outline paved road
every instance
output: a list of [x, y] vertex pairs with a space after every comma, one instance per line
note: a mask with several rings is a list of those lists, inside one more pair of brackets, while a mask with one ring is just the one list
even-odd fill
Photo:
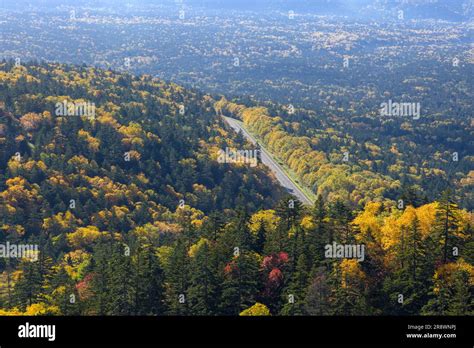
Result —
[[[270, 169], [275, 175], [280, 184], [284, 187], [293, 195], [299, 200], [303, 203], [308, 205], [312, 205], [311, 201], [290, 179], [278, 163], [276, 163], [265, 148], [260, 144], [261, 151], [261, 158], [263, 163], [270, 168]], [[243, 127], [241, 123], [234, 119], [229, 117], [222, 116], [225, 122], [232, 128], [237, 132], [241, 131], [245, 138], [254, 144], [258, 144], [257, 143], [256, 139], [248, 132]]]

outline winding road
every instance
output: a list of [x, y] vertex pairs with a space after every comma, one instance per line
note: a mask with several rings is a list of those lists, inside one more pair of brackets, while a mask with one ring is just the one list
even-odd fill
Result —
[[[289, 193], [293, 195], [304, 204], [308, 205], [312, 205], [313, 203], [299, 187], [292, 181], [288, 175], [276, 161], [272, 157], [266, 149], [259, 143], [261, 150], [261, 157], [262, 163], [268, 166], [282, 186], [286, 188]], [[221, 116], [228, 125], [237, 132], [241, 131], [245, 138], [255, 145], [257, 144], [257, 140], [244, 128], [242, 122], [230, 117]]]

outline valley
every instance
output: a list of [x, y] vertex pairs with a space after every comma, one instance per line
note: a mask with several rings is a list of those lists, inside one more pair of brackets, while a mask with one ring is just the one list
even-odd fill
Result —
[[474, 93], [473, 6], [470, 0], [161, 0], [21, 0], [0, 2], [0, 250], [31, 250], [27, 258], [17, 253], [0, 254], [0, 316], [200, 316], [318, 316], [361, 316], [473, 316], [474, 275]]
[[241, 132], [245, 137], [248, 140], [255, 145], [259, 144], [261, 151], [261, 159], [262, 163], [269, 167], [281, 185], [288, 190], [289, 193], [293, 195], [304, 204], [311, 205], [314, 203], [314, 198], [309, 198], [311, 196], [307, 189], [305, 190], [298, 185], [290, 175], [273, 157], [267, 150], [258, 143], [254, 136], [249, 133], [244, 127], [242, 123], [235, 119], [228, 117], [222, 116], [225, 122], [238, 133]]

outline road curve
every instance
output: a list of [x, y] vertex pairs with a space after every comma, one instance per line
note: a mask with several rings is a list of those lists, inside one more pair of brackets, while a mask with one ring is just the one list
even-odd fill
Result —
[[[313, 203], [291, 180], [285, 172], [280, 166], [277, 162], [275, 162], [266, 149], [260, 143], [259, 145], [262, 151], [261, 152], [261, 157], [262, 163], [268, 166], [282, 186], [286, 188], [290, 194], [294, 195], [298, 200], [307, 205], [312, 205]], [[241, 131], [245, 138], [254, 144], [257, 144], [257, 140], [236, 120], [230, 117], [222, 116], [225, 122], [233, 129], [237, 132]]]

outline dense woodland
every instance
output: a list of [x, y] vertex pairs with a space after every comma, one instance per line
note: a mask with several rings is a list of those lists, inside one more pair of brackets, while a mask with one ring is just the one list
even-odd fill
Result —
[[[379, 315], [422, 314], [473, 315], [474, 256], [473, 221], [462, 186], [457, 180], [450, 188], [440, 185], [435, 197], [430, 197], [421, 177], [424, 166], [408, 172], [405, 165], [399, 165], [399, 177], [392, 174], [398, 161], [377, 157], [379, 145], [371, 144], [358, 164], [334, 163], [333, 150], [341, 144], [359, 146], [335, 131], [321, 130], [328, 135], [312, 138], [288, 134], [288, 126], [298, 131], [299, 122], [285, 122], [266, 109], [241, 106], [147, 76], [136, 76], [93, 68], [43, 63], [18, 66], [6, 61], [0, 63], [0, 242], [39, 244], [38, 260], [0, 258], [0, 315]], [[216, 151], [225, 147], [252, 148], [242, 137], [227, 130], [216, 112], [229, 112], [242, 120], [280, 159], [285, 161], [319, 197], [313, 206], [303, 206], [281, 190], [266, 167], [217, 163]], [[55, 116], [55, 103], [64, 101], [91, 101], [97, 106], [95, 118]], [[365, 244], [365, 260], [325, 257], [326, 244]], [[279, 142], [282, 138], [295, 151], [291, 154]], [[432, 163], [427, 169], [441, 170]]]
[[287, 106], [270, 103], [259, 105], [249, 101], [248, 106], [222, 99], [215, 106], [218, 112], [241, 119], [249, 130], [253, 132], [265, 146], [294, 172], [302, 183], [327, 200], [332, 201], [340, 199], [362, 209], [368, 201], [381, 199], [402, 200], [410, 204], [428, 203], [438, 199], [443, 191], [450, 188], [460, 205], [472, 211], [474, 204], [474, 163], [471, 119], [467, 117], [431, 116], [418, 120], [402, 117], [382, 117], [378, 114], [343, 118], [333, 114], [329, 116], [301, 108], [290, 111]]

